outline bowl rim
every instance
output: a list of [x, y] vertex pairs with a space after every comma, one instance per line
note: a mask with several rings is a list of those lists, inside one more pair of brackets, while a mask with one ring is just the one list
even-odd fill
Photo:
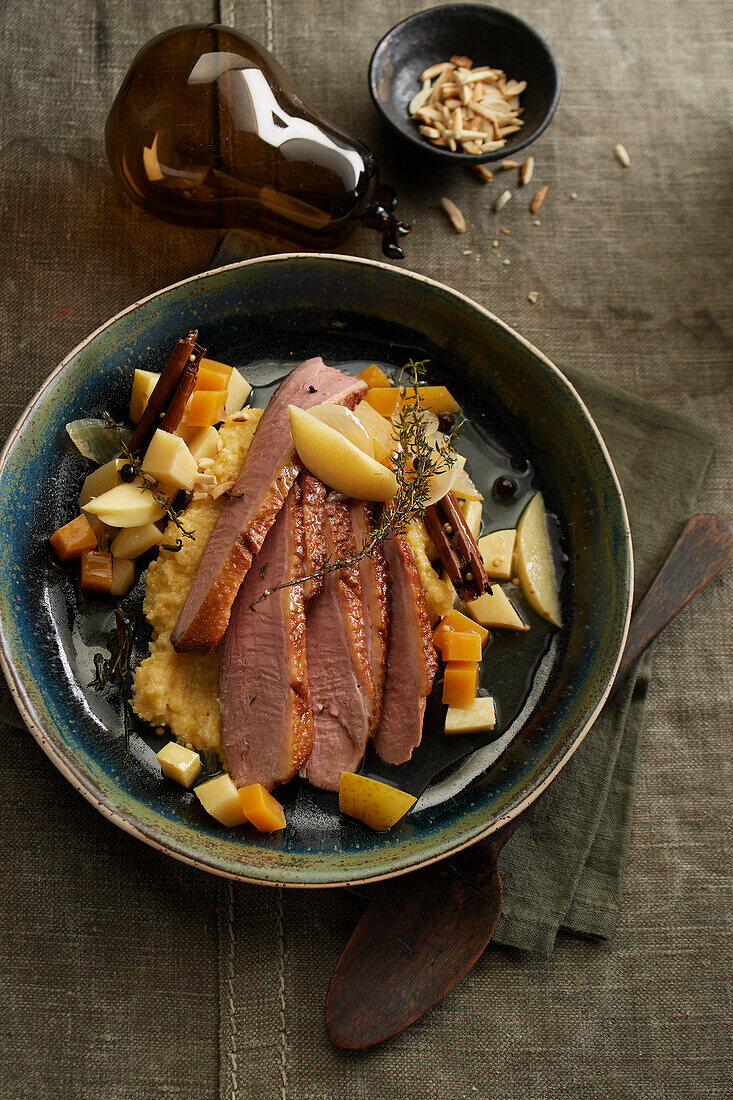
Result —
[[[562, 88], [562, 77], [555, 55], [543, 37], [528, 23], [513, 13], [493, 5], [458, 3], [449, 3], [418, 11], [399, 21], [384, 34], [375, 47], [370, 59], [368, 70], [369, 91], [377, 111], [392, 131], [416, 148], [448, 163], [468, 165], [475, 165], [502, 160], [526, 148], [541, 136], [550, 124], [557, 108]], [[534, 40], [546, 54], [554, 79], [554, 88], [550, 103], [540, 123], [531, 134], [514, 142], [510, 147], [479, 154], [472, 154], [444, 149], [433, 145], [394, 122], [384, 109], [377, 95], [376, 63], [378, 54], [388, 39], [406, 24], [418, 21], [422, 18], [447, 9], [496, 14], [504, 21]]]
[[109, 821], [161, 852], [191, 866], [226, 878], [251, 884], [304, 889], [325, 889], [383, 881], [430, 865], [455, 854], [496, 832], [526, 810], [553, 781], [584, 740], [609, 696], [622, 658], [631, 620], [634, 576], [633, 547], [626, 503], [612, 459], [597, 425], [579, 393], [558, 367], [528, 340], [490, 311], [465, 294], [427, 276], [380, 261], [331, 253], [294, 252], [271, 254], [216, 267], [175, 282], [139, 299], [101, 324], [68, 353], [41, 384], [17, 420], [0, 453], [0, 479], [16, 439], [48, 387], [78, 353], [104, 331], [143, 305], [179, 287], [193, 285], [207, 277], [267, 262], [288, 262], [312, 259], [383, 269], [393, 275], [397, 273], [453, 296], [479, 312], [530, 351], [570, 390], [599, 446], [617, 492], [623, 526], [622, 539], [627, 552], [628, 568], [621, 636], [607, 682], [594, 709], [548, 775], [512, 807], [486, 826], [441, 852], [430, 854], [403, 867], [391, 868], [373, 875], [363, 874], [334, 881], [296, 881], [232, 872], [214, 862], [215, 858], [200, 858], [171, 846], [108, 805], [85, 780], [85, 774], [71, 767], [34, 718], [22, 684], [22, 678], [16, 670], [4, 625], [0, 620], [0, 665], [12, 697], [28, 730], [48, 758], [77, 791]]

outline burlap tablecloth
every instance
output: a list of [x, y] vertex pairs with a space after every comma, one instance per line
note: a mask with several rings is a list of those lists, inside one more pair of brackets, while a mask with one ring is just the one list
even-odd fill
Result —
[[[322, 1030], [321, 1005], [329, 974], [364, 902], [357, 895], [241, 890], [170, 861], [112, 828], [67, 786], [26, 734], [4, 730], [0, 741], [2, 965], [2, 1097], [230, 1097], [329, 1100], [336, 1098], [635, 1096], [654, 1098], [723, 1097], [730, 1093], [727, 914], [730, 907], [731, 574], [718, 578], [666, 632], [655, 657], [622, 916], [611, 943], [601, 945], [561, 938], [551, 958], [492, 949], [449, 999], [397, 1041], [368, 1055], [346, 1056], [331, 1050]], [[141, 42], [175, 23], [219, 18], [270, 44], [307, 99], [374, 146], [416, 232], [409, 242], [408, 266], [462, 288], [515, 326], [552, 356], [717, 427], [720, 443], [703, 487], [699, 508], [731, 514], [731, 394], [727, 273], [730, 147], [725, 115], [725, 4], [538, 1], [510, 4], [552, 43], [564, 73], [564, 94], [556, 121], [534, 149], [537, 181], [551, 184], [537, 227], [519, 197], [497, 217], [489, 211], [494, 191], [449, 169], [418, 175], [406, 154], [386, 140], [367, 95], [364, 73], [373, 44], [393, 22], [423, 5], [393, 0], [253, 0], [249, 3], [69, 3], [57, 11], [34, 0], [1, 14], [0, 200], [7, 247], [0, 279], [1, 433], [4, 437], [37, 384], [85, 333], [137, 297], [207, 266], [216, 235], [192, 234], [151, 221], [119, 195], [105, 165], [102, 121], [131, 58]], [[460, 204], [470, 226], [465, 236], [455, 236], [437, 206], [444, 193]], [[612, 157], [617, 140], [629, 148], [633, 167], [624, 171]], [[376, 257], [376, 244], [364, 234], [349, 250]]]

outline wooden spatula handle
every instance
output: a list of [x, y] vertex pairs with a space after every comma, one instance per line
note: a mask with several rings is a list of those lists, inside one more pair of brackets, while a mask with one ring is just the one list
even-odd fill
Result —
[[500, 916], [502, 900], [501, 884], [496, 864], [498, 852], [519, 825], [516, 818], [497, 832], [450, 858], [384, 884], [369, 904], [367, 921], [362, 918], [347, 944], [330, 983], [326, 1004], [326, 1026], [333, 1044], [346, 1049], [368, 1049], [404, 1030], [438, 1001], [462, 979], [487, 946]]
[[619, 685], [639, 656], [689, 600], [722, 569], [733, 553], [733, 531], [728, 523], [720, 517], [710, 514], [697, 514], [690, 518], [647, 592], [634, 612], [621, 662], [616, 677], [615, 686]]

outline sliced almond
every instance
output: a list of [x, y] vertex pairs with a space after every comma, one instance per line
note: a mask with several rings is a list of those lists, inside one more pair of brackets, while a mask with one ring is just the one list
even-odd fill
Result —
[[629, 154], [623, 144], [616, 144], [614, 147], [614, 154], [621, 165], [628, 168], [631, 163]]
[[217, 499], [225, 493], [229, 492], [233, 487], [235, 483], [234, 479], [229, 481], [221, 482], [211, 491], [211, 495], [212, 499]]
[[490, 182], [495, 178], [493, 173], [485, 164], [473, 165], [473, 171], [482, 182]]
[[418, 110], [426, 104], [429, 97], [431, 89], [430, 84], [426, 82], [427, 86], [417, 93], [410, 102], [408, 109], [408, 113], [411, 115], [415, 115]]
[[493, 206], [494, 212], [498, 212], [508, 204], [512, 197], [512, 193], [508, 190], [504, 190], [496, 200]]
[[419, 78], [420, 81], [431, 80], [439, 76], [447, 71], [451, 71], [453, 68], [452, 62], [445, 62], [435, 64], [424, 71]]
[[543, 185], [536, 193], [530, 205], [530, 212], [534, 214], [538, 212], [542, 205], [549, 188], [549, 185]]
[[534, 171], [534, 166], [535, 164], [534, 157], [529, 156], [522, 165], [520, 171], [520, 183], [523, 185], [527, 185], [532, 179]]
[[463, 214], [453, 201], [446, 197], [441, 197], [441, 205], [443, 209], [457, 233], [466, 233], [466, 222]]

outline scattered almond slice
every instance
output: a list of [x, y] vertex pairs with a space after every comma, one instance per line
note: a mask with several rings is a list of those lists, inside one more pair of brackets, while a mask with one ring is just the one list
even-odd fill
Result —
[[530, 205], [530, 212], [534, 214], [538, 212], [542, 205], [549, 189], [549, 185], [543, 185], [536, 193]]
[[628, 168], [631, 163], [629, 154], [625, 147], [621, 143], [614, 145], [614, 154], [621, 165]]
[[464, 215], [452, 200], [446, 197], [441, 197], [441, 205], [443, 209], [457, 233], [461, 234], [466, 232], [466, 224]]

